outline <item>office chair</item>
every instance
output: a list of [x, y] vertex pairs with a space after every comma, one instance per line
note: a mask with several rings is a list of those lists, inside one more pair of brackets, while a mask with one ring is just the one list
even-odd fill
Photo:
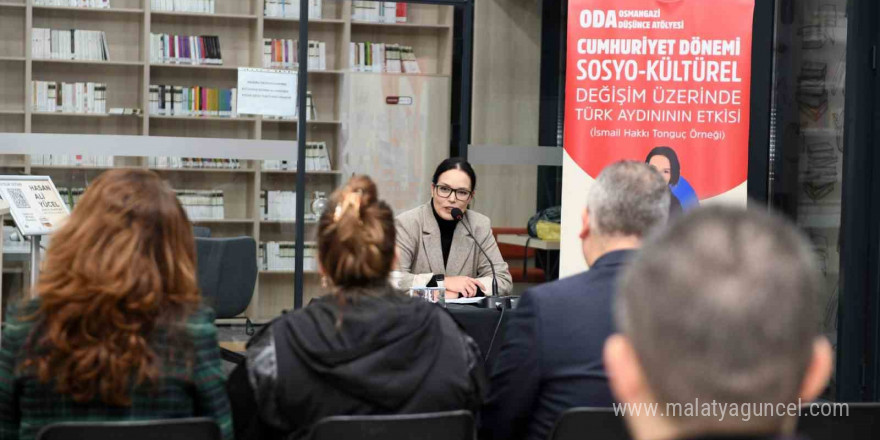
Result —
[[171, 419], [140, 421], [88, 422], [68, 422], [52, 424], [44, 427], [37, 433], [36, 440], [151, 440], [155, 439], [170, 440], [221, 440], [221, 434], [219, 428], [214, 420], [209, 418], [184, 418], [182, 419]]
[[569, 409], [563, 413], [557, 421], [550, 436], [550, 440], [586, 440], [590, 439], [605, 440], [630, 440], [622, 417], [615, 414], [612, 408], [593, 408], [583, 407]]
[[422, 440], [474, 440], [476, 435], [473, 416], [469, 411], [458, 410], [454, 411], [416, 414], [355, 416], [334, 416], [325, 418], [316, 423], [311, 430], [311, 440], [407, 440], [415, 438]]
[[[237, 237], [233, 238], [196, 238], [196, 244], [199, 286], [206, 304], [213, 308], [218, 319], [224, 319], [237, 317], [246, 310], [252, 298], [258, 273], [255, 240], [251, 237]], [[243, 363], [244, 356], [229, 350], [221, 349], [222, 359], [236, 363]], [[246, 318], [246, 334], [253, 335], [253, 324]]]

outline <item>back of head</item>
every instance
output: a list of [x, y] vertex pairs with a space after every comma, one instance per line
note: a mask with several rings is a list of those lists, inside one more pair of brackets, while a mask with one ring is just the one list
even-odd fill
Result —
[[152, 171], [128, 169], [107, 171], [93, 181], [65, 223], [53, 236], [36, 289], [40, 299], [40, 307], [34, 318], [39, 320], [42, 332], [32, 345], [31, 355], [24, 363], [24, 367], [33, 367], [41, 381], [55, 380], [59, 392], [72, 395], [76, 401], [88, 401], [96, 397], [111, 405], [128, 405], [131, 380], [138, 384], [156, 381], [158, 374], [157, 356], [150, 344], [150, 336], [158, 324], [183, 320], [200, 300], [196, 278], [194, 240], [191, 226], [173, 191]]
[[[817, 303], [818, 275], [810, 246], [794, 227], [769, 213], [731, 208], [713, 207], [696, 210], [679, 220], [661, 235], [647, 242], [622, 278], [616, 309], [619, 326], [632, 343], [651, 390], [660, 403], [685, 404], [696, 401], [738, 404], [796, 402], [819, 333]], [[729, 417], [721, 421], [716, 419], [686, 418], [678, 420], [682, 426], [694, 429], [737, 429], [746, 426], [742, 417]], [[771, 417], [756, 417], [748, 422], [748, 429], [780, 430], [782, 420]]]
[[393, 212], [385, 202], [379, 200], [375, 183], [368, 176], [353, 176], [344, 187], [333, 193], [327, 208], [320, 218], [318, 236], [318, 257], [323, 271], [335, 285], [344, 288], [366, 287], [386, 282], [394, 262], [396, 233]]
[[600, 174], [590, 189], [587, 202], [591, 229], [597, 234], [605, 236], [627, 236], [644, 237], [654, 228], [665, 224], [668, 218], [670, 198], [669, 190], [662, 176], [651, 167], [643, 163], [632, 161], [620, 161], [607, 166]]

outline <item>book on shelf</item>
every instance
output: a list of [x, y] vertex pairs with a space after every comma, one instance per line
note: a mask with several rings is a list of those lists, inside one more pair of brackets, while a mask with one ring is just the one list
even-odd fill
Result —
[[153, 168], [182, 169], [222, 169], [233, 170], [242, 169], [241, 162], [239, 159], [203, 158], [156, 156], [148, 157], [148, 167]]
[[364, 42], [351, 42], [349, 48], [350, 67], [352, 71], [361, 72], [388, 73], [408, 73], [412, 74], [421, 73], [419, 66], [412, 47], [395, 44]]
[[[289, 241], [280, 241], [260, 242], [258, 254], [259, 266], [261, 270], [272, 271], [291, 271], [295, 270], [296, 251], [296, 243]], [[303, 271], [317, 271], [317, 245], [314, 243], [304, 243], [303, 255]]]
[[82, 82], [72, 83], [60, 83], [48, 81], [32, 81], [32, 108], [38, 112], [51, 112], [93, 114], [107, 114], [106, 97], [107, 86], [105, 83]]
[[32, 33], [32, 58], [38, 59], [107, 61], [109, 57], [109, 50], [106, 35], [103, 31], [69, 29], [61, 30], [42, 28], [33, 28]]
[[75, 154], [30, 154], [31, 166], [87, 166], [110, 167], [114, 166], [114, 156], [103, 156]]
[[150, 62], [155, 64], [222, 65], [222, 54], [219, 36], [207, 35], [194, 36], [151, 33], [150, 38]]
[[34, 6], [70, 7], [79, 8], [89, 8], [108, 9], [110, 8], [110, 4], [109, 0], [34, 0]]
[[224, 207], [224, 194], [223, 190], [174, 190], [189, 219], [194, 220], [221, 220], [225, 218]]
[[69, 188], [60, 186], [55, 188], [57, 189], [61, 199], [67, 206], [68, 210], [72, 210], [76, 205], [82, 197], [86, 189], [87, 188], [77, 187]]
[[293, 221], [296, 217], [296, 191], [283, 191], [263, 190], [261, 192], [260, 205], [261, 219], [269, 221]]
[[[313, 96], [311, 91], [308, 91], [306, 97], [306, 107], [307, 111], [306, 118], [307, 121], [313, 121], [318, 119], [317, 114], [317, 110], [314, 101]], [[294, 116], [290, 117], [284, 116], [264, 116], [264, 120], [297, 120], [299, 115], [298, 114], [298, 107], [294, 109]]]
[[[300, 19], [300, 0], [264, 0], [264, 17], [285, 18]], [[322, 19], [323, 0], [308, 0], [309, 19]]]
[[237, 117], [237, 92], [235, 88], [228, 89], [212, 88], [197, 86], [192, 87], [168, 85], [151, 85], [149, 89], [151, 115], [188, 117], [203, 116]]
[[156, 11], [163, 11], [186, 12], [211, 14], [215, 14], [215, 0], [151, 0], [151, 10]]
[[[306, 171], [331, 171], [332, 169], [327, 147], [325, 142], [306, 142]], [[277, 160], [264, 160], [262, 163], [262, 169], [268, 171], [295, 171], [297, 167], [297, 161]]]
[[352, 20], [356, 22], [384, 23], [388, 24], [403, 23], [407, 21], [406, 16], [407, 12], [406, 3], [398, 2], [363, 1], [357, 0], [352, 3]]
[[[263, 67], [275, 69], [297, 69], [299, 66], [298, 53], [298, 41], [291, 39], [263, 39]], [[314, 40], [309, 40], [308, 45], [308, 62], [307, 66], [308, 70], [326, 70], [326, 43]]]

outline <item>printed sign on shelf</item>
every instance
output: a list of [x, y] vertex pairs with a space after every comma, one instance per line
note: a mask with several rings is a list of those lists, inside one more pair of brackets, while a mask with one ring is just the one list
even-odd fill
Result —
[[46, 176], [0, 176], [0, 198], [9, 202], [11, 214], [22, 235], [28, 236], [49, 234], [57, 228], [69, 215], [68, 208], [64, 203], [50, 177]]
[[703, 203], [722, 202], [745, 204], [747, 188], [752, 31], [755, 0], [570, 0], [567, 47], [561, 250], [560, 276], [567, 276], [585, 269], [580, 242], [581, 216], [590, 186], [606, 166], [619, 160], [637, 160], [651, 164], [663, 174], [677, 203], [685, 210]]
[[239, 114], [249, 114], [282, 117], [296, 117], [297, 79], [296, 72], [292, 71], [249, 68], [239, 68], [237, 86], [237, 110]]

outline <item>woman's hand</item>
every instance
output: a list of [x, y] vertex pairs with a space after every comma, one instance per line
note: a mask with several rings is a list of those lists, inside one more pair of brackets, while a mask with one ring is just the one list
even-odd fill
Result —
[[[472, 297], [476, 296], [479, 290], [486, 291], [486, 288], [476, 279], [464, 276], [455, 276], [453, 277], [446, 277], [444, 283], [447, 292], [454, 293], [461, 297]], [[455, 298], [452, 296], [447, 294], [447, 298]]]

